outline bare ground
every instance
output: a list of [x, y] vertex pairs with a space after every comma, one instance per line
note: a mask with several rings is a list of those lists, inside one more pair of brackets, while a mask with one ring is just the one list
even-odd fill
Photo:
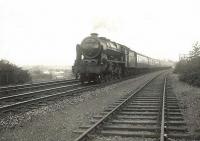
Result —
[[138, 88], [142, 84], [146, 81], [150, 79], [159, 72], [155, 72], [148, 74], [132, 79], [128, 80], [99, 89], [89, 92], [85, 92], [78, 96], [67, 98], [54, 104], [36, 109], [20, 115], [11, 115], [7, 117], [0, 120], [0, 125], [3, 129], [0, 132], [1, 135], [0, 138], [1, 141], [60, 141], [73, 141], [76, 137], [73, 131], [82, 125], [89, 123], [93, 116], [103, 111], [108, 105], [113, 103], [121, 97], [125, 96], [129, 92]]

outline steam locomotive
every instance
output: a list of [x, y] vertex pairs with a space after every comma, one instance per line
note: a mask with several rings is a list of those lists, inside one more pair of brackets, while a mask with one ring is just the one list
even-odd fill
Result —
[[87, 37], [82, 41], [80, 45], [78, 44], [76, 47], [76, 59], [73, 67], [73, 71], [80, 80], [83, 83], [87, 81], [88, 82], [94, 81], [99, 83], [103, 80], [108, 81], [112, 79], [119, 79], [123, 76], [133, 74], [140, 70], [160, 68], [167, 67], [167, 65], [163, 62], [159, 60], [155, 59], [149, 57], [136, 52], [125, 46], [121, 44], [112, 41], [104, 37], [98, 37], [98, 34], [92, 32], [91, 36]]

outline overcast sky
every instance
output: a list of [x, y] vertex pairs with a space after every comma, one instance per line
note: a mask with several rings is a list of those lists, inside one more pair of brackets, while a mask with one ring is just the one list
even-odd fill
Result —
[[153, 58], [178, 60], [179, 54], [182, 53], [187, 53], [192, 47], [194, 41], [200, 40], [200, 1], [187, 0], [0, 0], [0, 59], [6, 59], [18, 65], [72, 65], [75, 58], [75, 50], [76, 44], [81, 42], [81, 40], [92, 32], [97, 32], [100, 36], [104, 36], [112, 40], [128, 46], [133, 50], [137, 51]]

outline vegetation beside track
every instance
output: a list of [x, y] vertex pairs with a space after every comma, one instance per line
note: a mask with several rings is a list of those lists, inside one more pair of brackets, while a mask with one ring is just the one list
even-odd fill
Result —
[[179, 61], [176, 65], [174, 72], [179, 74], [179, 80], [183, 81], [191, 85], [200, 87], [200, 45], [198, 42], [193, 46], [193, 50], [190, 52], [189, 57], [186, 58]]
[[27, 72], [29, 71], [24, 70], [21, 68], [5, 60], [0, 60], [0, 86], [14, 84], [21, 84], [31, 81], [31, 77], [29, 73]]

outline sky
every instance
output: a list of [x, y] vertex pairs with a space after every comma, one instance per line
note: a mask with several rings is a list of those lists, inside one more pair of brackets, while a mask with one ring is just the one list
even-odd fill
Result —
[[179, 54], [188, 53], [192, 48], [193, 43], [200, 40], [200, 1], [196, 0], [33, 0], [0, 0], [0, 59], [6, 59], [13, 63], [21, 66], [26, 65], [73, 65], [76, 54], [76, 44], [80, 43], [84, 38], [95, 32], [114, 41], [125, 45], [133, 50], [151, 57], [159, 59], [169, 59], [177, 61], [179, 58]]

